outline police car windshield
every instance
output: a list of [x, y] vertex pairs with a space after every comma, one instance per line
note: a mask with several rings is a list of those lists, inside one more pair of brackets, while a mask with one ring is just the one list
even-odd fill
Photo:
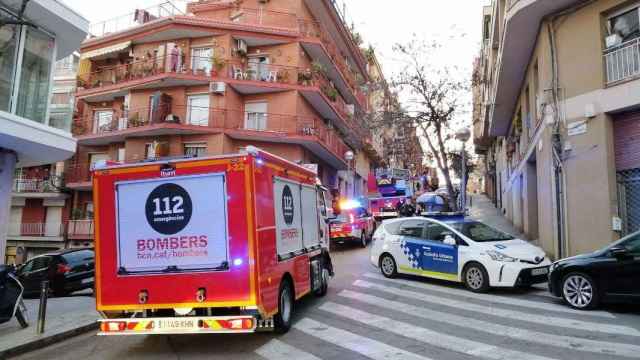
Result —
[[449, 225], [475, 242], [492, 242], [513, 240], [516, 238], [512, 236], [490, 227], [480, 222], [460, 222], [451, 224]]

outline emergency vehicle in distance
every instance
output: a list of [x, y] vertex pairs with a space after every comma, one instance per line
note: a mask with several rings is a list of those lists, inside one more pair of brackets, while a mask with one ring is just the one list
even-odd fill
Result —
[[383, 223], [374, 234], [370, 255], [370, 260], [373, 265], [380, 268], [383, 275], [390, 278], [395, 277], [398, 273], [409, 274], [464, 283], [467, 288], [474, 292], [486, 292], [492, 287], [506, 287], [527, 286], [546, 282], [551, 262], [542, 249], [476, 221], [454, 217], [447, 221], [419, 217], [390, 220]]
[[375, 221], [380, 222], [387, 219], [397, 218], [400, 215], [398, 209], [401, 203], [413, 194], [411, 187], [407, 185], [410, 178], [410, 171], [401, 169], [376, 169], [375, 174], [370, 174], [369, 185], [375, 188], [369, 190], [370, 194], [368, 208], [369, 212], [373, 215]]
[[358, 200], [344, 200], [339, 202], [338, 216], [330, 222], [330, 237], [332, 242], [338, 241], [353, 240], [358, 241], [362, 247], [366, 247], [374, 233], [376, 224], [371, 215], [363, 205]]
[[96, 169], [93, 176], [96, 232], [96, 304], [102, 318], [99, 335], [233, 333], [246, 333], [262, 330], [285, 332], [290, 328], [295, 301], [308, 294], [325, 295], [333, 271], [328, 245], [326, 189], [316, 184], [316, 175], [308, 169], [250, 146], [243, 154], [111, 166]]

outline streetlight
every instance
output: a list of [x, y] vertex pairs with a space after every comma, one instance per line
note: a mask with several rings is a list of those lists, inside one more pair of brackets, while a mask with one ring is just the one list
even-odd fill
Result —
[[[349, 176], [351, 172], [351, 161], [353, 161], [355, 157], [355, 155], [353, 151], [349, 150], [350, 151], [345, 152], [344, 156], [347, 161], [348, 168], [347, 172], [347, 176]], [[354, 175], [352, 179], [353, 183], [353, 194], [355, 198], [355, 165], [354, 167]], [[348, 186], [346, 189], [347, 194], [346, 194], [348, 197]]]
[[471, 137], [471, 133], [470, 129], [466, 128], [461, 128], [456, 132], [455, 136], [462, 144], [461, 158], [462, 162], [462, 175], [461, 192], [461, 196], [462, 210], [466, 211], [467, 174], [466, 151], [466, 143]]

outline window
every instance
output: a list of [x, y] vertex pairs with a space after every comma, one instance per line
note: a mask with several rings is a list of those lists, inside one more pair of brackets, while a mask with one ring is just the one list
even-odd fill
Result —
[[51, 261], [51, 258], [47, 256], [40, 256], [42, 257], [37, 257], [32, 260], [32, 266], [30, 271], [37, 271], [42, 270], [48, 268], [49, 265]]
[[95, 256], [93, 251], [89, 250], [79, 250], [81, 251], [76, 251], [65, 254], [63, 258], [66, 262], [68, 264], [72, 266], [93, 262]]
[[434, 223], [429, 223], [427, 226], [427, 239], [434, 241], [443, 242], [447, 235], [455, 236], [454, 232], [442, 225]]
[[63, 112], [51, 113], [49, 119], [49, 125], [52, 127], [63, 130], [69, 132], [71, 131], [72, 114], [69, 110], [69, 112]]
[[184, 144], [184, 154], [188, 156], [201, 157], [207, 154], [207, 147], [206, 143], [190, 143], [188, 144]]
[[636, 256], [640, 256], [640, 234], [635, 234], [637, 235], [633, 236], [625, 241], [623, 243], [624, 248], [626, 248], [632, 255]]
[[611, 36], [617, 36], [616, 40], [609, 43], [608, 45], [613, 46], [620, 45], [620, 44], [634, 39], [640, 37], [640, 15], [638, 7], [634, 9], [611, 17], [608, 23], [608, 34]]
[[271, 69], [269, 65], [270, 62], [268, 57], [264, 56], [251, 56], [248, 60], [248, 77], [250, 80], [269, 81]]
[[[20, 36], [20, 30], [18, 26], [14, 25], [5, 25], [0, 28], [0, 47], [1, 51], [0, 56], [0, 110], [9, 112], [11, 108], [11, 99], [12, 97], [18, 45], [18, 40]], [[0, 20], [4, 21], [11, 19], [5, 14], [0, 11]]]
[[205, 126], [209, 126], [209, 115], [210, 99], [208, 94], [204, 95], [194, 95], [188, 96], [187, 102], [188, 104], [188, 112], [187, 116], [188, 124], [192, 125]]
[[267, 112], [268, 108], [268, 104], [265, 102], [261, 102], [257, 103], [245, 103], [245, 129], [263, 131], [267, 130], [267, 126], [268, 116]]
[[471, 239], [477, 242], [490, 242], [514, 240], [514, 237], [498, 230], [492, 228], [482, 223], [478, 222], [462, 222], [460, 223], [451, 224], [452, 227], [466, 236]]
[[85, 217], [88, 219], [93, 219], [94, 217], [94, 209], [93, 202], [87, 202], [85, 205]]
[[108, 132], [113, 130], [113, 110], [102, 110], [94, 112], [94, 133]]
[[418, 238], [424, 238], [424, 230], [427, 222], [423, 220], [409, 220], [404, 222], [403, 222], [399, 229], [399, 235]]
[[16, 114], [20, 116], [40, 122], [45, 122], [48, 105], [53, 55], [54, 49], [54, 39], [40, 31], [31, 27], [27, 27], [26, 37], [22, 63], [20, 85]]
[[125, 147], [120, 147], [122, 148], [118, 148], [117, 155], [117, 161], [120, 162], [125, 162], [126, 156], [126, 151]]
[[107, 161], [109, 160], [109, 158], [108, 154], [104, 153], [94, 153], [89, 155], [89, 162], [92, 167], [95, 163]]
[[193, 48], [192, 51], [192, 70], [197, 72], [199, 71], [207, 73], [205, 74], [210, 74], [212, 69], [212, 64], [213, 50], [210, 48]]

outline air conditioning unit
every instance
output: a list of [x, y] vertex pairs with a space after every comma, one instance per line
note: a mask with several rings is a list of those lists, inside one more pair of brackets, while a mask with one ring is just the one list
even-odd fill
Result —
[[236, 50], [241, 54], [247, 54], [248, 50], [248, 46], [246, 41], [242, 39], [237, 39], [236, 42]]
[[623, 39], [618, 33], [607, 36], [605, 39], [606, 47], [609, 48], [619, 45], [622, 43]]
[[224, 94], [226, 90], [226, 84], [223, 82], [211, 82], [209, 85], [209, 89], [210, 93], [219, 94]]

